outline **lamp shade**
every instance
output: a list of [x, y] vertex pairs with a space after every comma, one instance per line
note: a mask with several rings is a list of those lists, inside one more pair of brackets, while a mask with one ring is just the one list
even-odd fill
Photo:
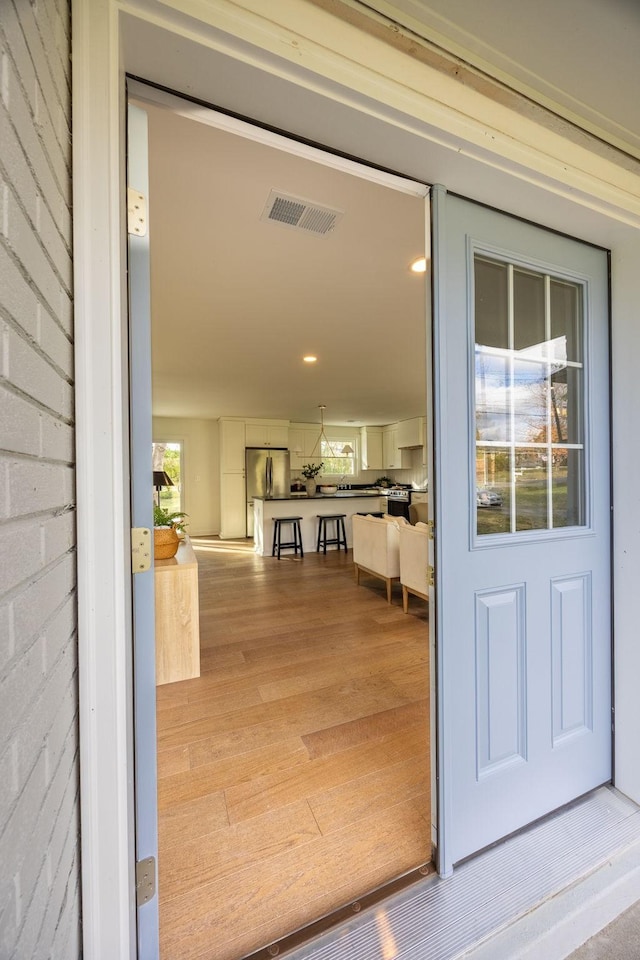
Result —
[[167, 473], [163, 470], [158, 471], [154, 470], [153, 473], [153, 486], [158, 489], [164, 486], [174, 486], [173, 482]]

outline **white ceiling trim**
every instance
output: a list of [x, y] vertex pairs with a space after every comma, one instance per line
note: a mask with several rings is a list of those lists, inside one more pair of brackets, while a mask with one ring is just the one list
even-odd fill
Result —
[[142, 102], [151, 103], [183, 117], [245, 138], [261, 144], [279, 149], [298, 157], [316, 162], [335, 170], [355, 176], [378, 185], [390, 188], [411, 196], [426, 198], [429, 194], [429, 186], [326, 151], [219, 112], [211, 108], [192, 103], [180, 97], [131, 78], [128, 83], [128, 91], [130, 96]]
[[403, 7], [414, 10], [415, 16], [387, 0], [339, 0], [339, 3], [373, 17], [377, 15], [397, 27], [404, 28], [427, 45], [448, 54], [519, 93], [553, 113], [626, 153], [640, 159], [640, 135], [551, 83], [541, 75], [529, 70], [494, 46], [486, 43], [457, 24], [415, 0], [405, 0]]

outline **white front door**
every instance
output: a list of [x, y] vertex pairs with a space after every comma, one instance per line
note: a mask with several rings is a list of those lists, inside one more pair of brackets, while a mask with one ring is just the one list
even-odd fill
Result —
[[453, 196], [438, 187], [434, 189], [434, 331], [437, 537], [436, 546], [439, 725], [439, 866], [444, 875], [458, 861], [611, 778], [611, 681], [608, 264], [606, 252]]

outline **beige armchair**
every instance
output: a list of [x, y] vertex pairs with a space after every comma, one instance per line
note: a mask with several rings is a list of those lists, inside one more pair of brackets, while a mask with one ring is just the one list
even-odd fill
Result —
[[403, 611], [408, 614], [408, 597], [410, 593], [428, 601], [429, 529], [427, 524], [419, 522], [414, 526], [410, 525], [402, 525], [399, 530], [400, 580], [402, 585], [403, 599]]
[[413, 526], [419, 522], [426, 523], [428, 520], [428, 504], [419, 502], [409, 506], [409, 516], [410, 522]]
[[409, 526], [403, 518], [393, 517], [376, 518], [371, 516], [354, 515], [352, 520], [353, 540], [353, 557], [357, 584], [359, 584], [361, 571], [385, 581], [386, 585], [387, 601], [391, 603], [393, 581], [399, 581], [400, 575], [399, 544], [399, 527]]

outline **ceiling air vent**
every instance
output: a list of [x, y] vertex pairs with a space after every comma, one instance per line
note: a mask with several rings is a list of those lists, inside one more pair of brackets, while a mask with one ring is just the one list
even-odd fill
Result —
[[339, 219], [343, 216], [342, 212], [299, 198], [287, 195], [272, 189], [260, 219], [266, 221], [276, 222], [320, 236], [326, 235], [332, 231]]

